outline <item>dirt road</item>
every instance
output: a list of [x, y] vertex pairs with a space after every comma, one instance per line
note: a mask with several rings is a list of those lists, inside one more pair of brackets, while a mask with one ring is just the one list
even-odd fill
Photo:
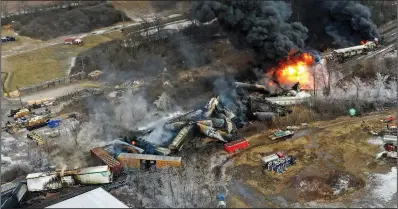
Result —
[[265, 208], [272, 207], [272, 205], [267, 201], [266, 200], [264, 195], [258, 191], [257, 191], [253, 188], [239, 180], [238, 181], [234, 181], [228, 184], [227, 189], [235, 195], [237, 196], [249, 206], [249, 207], [254, 208]]
[[[4, 58], [17, 54], [31, 51], [63, 43], [65, 38], [70, 37], [79, 38], [83, 38], [90, 35], [98, 35], [105, 34], [125, 28], [131, 27], [132, 26], [139, 25], [143, 22], [140, 19], [139, 22], [129, 23], [128, 24], [124, 23], [119, 23], [113, 26], [111, 26], [99, 29], [86, 33], [74, 34], [58, 37], [45, 42], [43, 42], [39, 44], [28, 44], [16, 47], [12, 49], [6, 51], [2, 51], [2, 55], [1, 53], [2, 58]], [[174, 23], [174, 22], [178, 23], [182, 20], [177, 20], [179, 21], [168, 22], [163, 25], [167, 26]], [[175, 18], [176, 15], [181, 15], [179, 14], [175, 14], [167, 17], [166, 19], [169, 18]]]

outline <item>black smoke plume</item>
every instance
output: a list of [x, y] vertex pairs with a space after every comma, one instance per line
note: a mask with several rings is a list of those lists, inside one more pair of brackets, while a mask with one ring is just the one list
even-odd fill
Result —
[[290, 8], [284, 1], [268, 1], [246, 0], [235, 1], [225, 0], [218, 0], [216, 1], [199, 1], [193, 3], [192, 14], [195, 19], [204, 22], [217, 18], [219, 23], [230, 36], [231, 41], [235, 46], [244, 47], [250, 47], [255, 51], [257, 55], [265, 60], [278, 60], [288, 55], [289, 51], [293, 49], [302, 48], [307, 37], [308, 29], [298, 22], [289, 23], [288, 21], [292, 13]]
[[333, 46], [338, 47], [345, 47], [359, 45], [361, 40], [372, 40], [376, 37], [378, 37], [377, 27], [371, 19], [371, 13], [369, 8], [355, 1], [336, 1], [314, 0], [292, 0], [292, 6], [294, 13], [291, 18], [302, 23], [310, 30], [307, 45], [318, 49], [320, 48]]

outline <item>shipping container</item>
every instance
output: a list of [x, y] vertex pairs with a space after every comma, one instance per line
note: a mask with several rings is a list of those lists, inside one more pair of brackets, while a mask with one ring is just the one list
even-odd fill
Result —
[[93, 158], [94, 156], [95, 161], [99, 161], [99, 163], [106, 165], [108, 165], [113, 173], [113, 174], [117, 176], [118, 175], [121, 173], [121, 166], [120, 162], [119, 162], [105, 151], [103, 148], [99, 147], [91, 149], [91, 154]]
[[181, 165], [181, 157], [163, 156], [155, 155], [137, 154], [123, 153], [118, 156], [119, 163], [120, 162], [124, 167], [133, 168], [142, 168], [149, 163], [149, 164], [153, 164], [156, 168], [173, 167], [180, 167]]
[[28, 191], [38, 191], [53, 190], [62, 188], [61, 178], [55, 174], [43, 173], [34, 173], [32, 174], [28, 174], [26, 178], [27, 182]]
[[229, 153], [231, 153], [235, 151], [236, 150], [245, 148], [249, 146], [248, 141], [245, 139], [242, 139], [234, 141], [224, 144], [224, 149]]
[[75, 181], [76, 181], [81, 184], [105, 184], [113, 182], [113, 175], [108, 165], [104, 165], [106, 166], [102, 166], [90, 167], [77, 170], [79, 171], [74, 175]]

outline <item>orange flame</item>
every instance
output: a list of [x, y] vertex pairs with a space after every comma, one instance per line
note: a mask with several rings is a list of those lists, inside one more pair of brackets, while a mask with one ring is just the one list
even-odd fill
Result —
[[298, 82], [302, 85], [312, 86], [312, 76], [308, 68], [314, 64], [314, 58], [311, 54], [307, 53], [302, 53], [295, 56], [290, 55], [287, 59], [279, 63], [278, 67], [271, 72], [274, 74], [278, 82], [283, 85], [292, 85]]
[[362, 45], [366, 44], [368, 41], [367, 40], [363, 41], [365, 40], [361, 40], [360, 44], [361, 42], [361, 46]]

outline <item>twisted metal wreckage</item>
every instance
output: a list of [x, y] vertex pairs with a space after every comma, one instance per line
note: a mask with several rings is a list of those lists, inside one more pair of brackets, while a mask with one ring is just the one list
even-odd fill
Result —
[[[272, 121], [277, 117], [283, 117], [293, 112], [286, 107], [267, 100], [272, 93], [267, 87], [260, 85], [235, 82], [235, 89], [212, 98], [205, 107], [198, 110], [191, 111], [173, 118], [164, 123], [163, 127], [154, 127], [143, 130], [126, 131], [126, 135], [122, 136], [122, 140], [130, 144], [135, 144], [140, 147], [146, 147], [148, 144], [154, 148], [153, 153], [167, 155], [180, 151], [186, 142], [193, 138], [197, 131], [210, 138], [226, 143], [237, 139], [237, 129], [246, 125], [249, 120]], [[165, 132], [169, 132], [173, 137], [169, 145], [166, 144], [159, 146], [149, 142], [146, 139], [150, 133], [157, 128], [162, 128]], [[291, 89], [286, 92], [291, 92]], [[168, 146], [167, 148], [161, 146]]]

